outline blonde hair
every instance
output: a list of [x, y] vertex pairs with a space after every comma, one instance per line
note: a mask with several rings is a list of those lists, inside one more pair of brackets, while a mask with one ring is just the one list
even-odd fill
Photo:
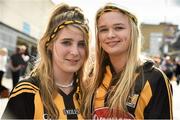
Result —
[[[80, 89], [84, 89], [82, 87], [82, 83], [81, 83], [83, 76], [83, 71], [87, 58], [89, 54], [89, 48], [88, 44], [89, 40], [87, 20], [85, 18], [80, 8], [72, 6], [68, 6], [68, 5], [63, 3], [57, 6], [51, 16], [44, 34], [40, 40], [38, 44], [38, 48], [39, 58], [35, 67], [31, 72], [31, 76], [38, 78], [40, 85], [40, 93], [44, 107], [50, 117], [51, 118], [55, 119], [59, 118], [59, 113], [57, 108], [54, 102], [53, 101], [54, 97], [57, 95], [57, 91], [53, 78], [54, 78], [53, 74], [52, 57], [52, 44], [57, 38], [57, 34], [61, 29], [63, 23], [64, 28], [70, 24], [74, 26], [74, 27], [78, 27], [84, 34], [87, 46], [86, 47], [86, 59], [83, 65], [77, 73], [78, 78], [80, 83]], [[71, 22], [64, 24], [67, 21], [79, 21], [78, 23], [76, 22]]]
[[115, 87], [108, 93], [109, 98], [107, 99], [109, 104], [107, 105], [112, 109], [118, 109], [127, 112], [126, 101], [129, 94], [133, 89], [132, 88], [135, 82], [136, 73], [136, 69], [142, 64], [141, 61], [140, 57], [141, 43], [141, 34], [138, 21], [135, 15], [132, 14], [126, 10], [114, 4], [109, 4], [105, 5], [103, 8], [99, 9], [96, 15], [96, 23], [95, 27], [96, 33], [96, 59], [93, 74], [91, 81], [90, 88], [88, 89], [89, 91], [90, 92], [86, 91], [87, 96], [84, 96], [84, 100], [83, 102], [85, 110], [84, 111], [83, 115], [86, 117], [90, 118], [91, 116], [91, 112], [92, 100], [95, 92], [99, 86], [102, 82], [103, 78], [103, 75], [105, 71], [105, 67], [107, 67], [103, 64], [105, 63], [105, 59], [108, 58], [108, 55], [99, 44], [98, 36], [97, 23], [99, 18], [104, 12], [108, 12], [112, 10], [117, 10], [128, 16], [129, 23], [131, 27], [131, 32], [130, 41], [131, 41], [130, 45], [128, 49], [128, 60]]

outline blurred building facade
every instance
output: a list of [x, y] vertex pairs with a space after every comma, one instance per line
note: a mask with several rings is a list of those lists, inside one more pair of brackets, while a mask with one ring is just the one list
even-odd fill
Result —
[[150, 55], [150, 56], [159, 55], [159, 56], [161, 55], [168, 54], [175, 51], [175, 50], [172, 45], [173, 43], [177, 41], [176, 33], [178, 32], [178, 25], [175, 25], [167, 23], [160, 23], [159, 25], [151, 24], [141, 24], [141, 28], [143, 37], [143, 42], [142, 47], [143, 45], [142, 49], [144, 53]]
[[52, 9], [54, 5], [51, 0], [0, 0], [0, 47], [4, 47], [8, 48], [10, 54], [11, 53], [15, 50], [15, 49], [17, 45], [23, 45], [27, 46], [30, 53], [32, 54], [37, 51], [36, 50], [36, 45], [37, 41], [41, 36], [45, 28], [45, 24], [47, 21], [49, 17], [48, 15], [49, 13]]

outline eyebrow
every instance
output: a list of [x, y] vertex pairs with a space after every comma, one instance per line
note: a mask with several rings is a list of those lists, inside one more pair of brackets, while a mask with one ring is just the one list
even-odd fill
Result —
[[66, 40], [71, 41], [74, 39], [70, 38], [64, 38], [61, 40]]
[[[117, 24], [113, 24], [113, 26], [123, 25], [124, 27], [124, 24], [122, 23], [115, 23]], [[98, 28], [103, 28], [107, 26], [105, 25], [100, 25], [102, 26], [98, 26]]]
[[113, 24], [113, 26], [120, 25], [126, 25], [122, 23], [115, 23], [117, 24]]
[[[69, 41], [75, 41], [71, 38], [64, 38], [60, 40]], [[82, 39], [77, 42], [85, 42], [85, 39]]]

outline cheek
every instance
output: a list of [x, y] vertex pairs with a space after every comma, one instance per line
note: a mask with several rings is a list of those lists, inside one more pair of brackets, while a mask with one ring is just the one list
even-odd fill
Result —
[[130, 38], [131, 37], [127, 36], [125, 38], [125, 42], [128, 46], [130, 43]]
[[79, 51], [80, 54], [83, 59], [83, 61], [86, 57], [86, 52], [85, 48], [80, 48]]
[[129, 43], [130, 39], [130, 35], [131, 37], [130, 31], [128, 31], [124, 34], [126, 39]]
[[97, 42], [102, 42], [104, 38], [104, 35], [100, 34], [98, 34], [98, 39], [99, 41]]
[[61, 48], [61, 47], [55, 45], [53, 48], [53, 51], [54, 57], [59, 58], [63, 57], [66, 53], [66, 49], [65, 48]]

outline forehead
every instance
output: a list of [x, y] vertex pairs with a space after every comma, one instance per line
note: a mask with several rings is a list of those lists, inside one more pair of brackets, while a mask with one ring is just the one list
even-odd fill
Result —
[[128, 16], [123, 13], [119, 11], [112, 11], [110, 12], [106, 12], [102, 14], [99, 18], [97, 22], [98, 26], [101, 25], [99, 26], [106, 24], [107, 24], [110, 23], [108, 24], [112, 23], [110, 24], [115, 23], [128, 23]]
[[75, 25], [68, 25], [66, 26], [58, 32], [58, 38], [66, 38], [64, 37], [71, 38], [77, 38], [78, 40], [78, 38], [81, 39], [82, 39], [85, 33], [81, 30], [79, 26]]

